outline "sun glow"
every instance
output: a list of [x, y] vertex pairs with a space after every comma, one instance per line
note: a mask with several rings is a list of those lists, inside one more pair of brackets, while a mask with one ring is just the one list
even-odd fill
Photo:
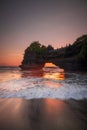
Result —
[[45, 78], [57, 80], [64, 80], [65, 79], [64, 70], [64, 69], [59, 68], [59, 67], [52, 63], [45, 63], [44, 68], [43, 69], [45, 73], [44, 73], [43, 77]]
[[45, 63], [44, 67], [57, 67], [55, 64], [48, 62], [49, 63]]

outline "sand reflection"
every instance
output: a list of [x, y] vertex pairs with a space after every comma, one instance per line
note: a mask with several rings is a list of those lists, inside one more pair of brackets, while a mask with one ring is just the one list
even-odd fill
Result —
[[[11, 114], [9, 116], [11, 116], [11, 114], [12, 114], [13, 117], [15, 117], [15, 114], [16, 116], [19, 116], [21, 114], [20, 108], [21, 109], [22, 99], [17, 99], [17, 100], [14, 100], [13, 98], [10, 98], [10, 99], [0, 99], [0, 105], [2, 103], [2, 105], [0, 109], [0, 116], [1, 114], [4, 110], [7, 110], [5, 111], [7, 113], [9, 110]], [[20, 114], [17, 114], [17, 113], [20, 113]], [[3, 102], [4, 102], [4, 103]], [[17, 114], [17, 115], [16, 114]], [[18, 117], [17, 118], [18, 118]]]
[[[64, 101], [59, 100], [55, 99], [34, 99], [30, 100], [18, 99], [0, 99], [0, 130], [66, 130], [78, 130], [82, 129], [86, 130], [87, 128], [86, 121], [87, 121], [85, 117], [85, 113], [81, 113], [81, 108], [83, 111], [83, 106], [78, 106], [78, 102], [72, 101], [67, 101], [67, 103]], [[79, 108], [81, 107], [80, 111], [77, 111], [77, 107], [78, 108]], [[76, 109], [75, 107], [76, 104]], [[74, 102], [76, 103], [73, 103]], [[85, 109], [86, 111], [86, 108]], [[77, 115], [76, 113], [77, 112]]]
[[[59, 102], [56, 98], [55, 100], [49, 99], [45, 99], [44, 101], [46, 113], [48, 116], [51, 116], [62, 112], [62, 110], [64, 103], [63, 102], [59, 100]], [[54, 112], [54, 110], [55, 110], [55, 111]], [[57, 112], [57, 113], [56, 114], [56, 112]]]
[[0, 99], [0, 107], [1, 105], [0, 110], [0, 128], [8, 129], [8, 128], [12, 129], [12, 128], [16, 129], [18, 127], [20, 129], [27, 125], [27, 120], [26, 122], [24, 117], [23, 119], [23, 115], [25, 115], [25, 111], [23, 110], [24, 108], [24, 103], [26, 105], [24, 101], [24, 99], [14, 99], [10, 98], [12, 99]]

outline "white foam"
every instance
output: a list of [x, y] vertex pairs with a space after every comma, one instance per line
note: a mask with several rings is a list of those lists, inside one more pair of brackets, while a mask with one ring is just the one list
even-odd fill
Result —
[[11, 80], [0, 83], [0, 98], [8, 98], [19, 97], [23, 98], [22, 97], [27, 99], [40, 98], [50, 98], [67, 99], [71, 99], [69, 98], [78, 99], [82, 99], [87, 98], [87, 86], [86, 82], [83, 82], [79, 83], [73, 80], [73, 81], [69, 79], [67, 79], [63, 81], [59, 80], [60, 81], [56, 80], [40, 78], [35, 78], [31, 77], [33, 78], [27, 77], [29, 78], [25, 78], [15, 79]]
[[[38, 76], [36, 77], [32, 75], [32, 71], [20, 71], [16, 68], [17, 69], [1, 70], [0, 75], [0, 98], [10, 98], [17, 97], [29, 99], [38, 98], [49, 98], [66, 99], [71, 99], [69, 98], [77, 99], [79, 99], [77, 100], [86, 98], [87, 100], [87, 74], [75, 73], [65, 73], [65, 79], [58, 78], [59, 75], [55, 73], [59, 73], [59, 68], [55, 69], [54, 68], [50, 68], [44, 71], [43, 72], [43, 76], [41, 77]], [[35, 70], [35, 74], [37, 74], [36, 72]], [[27, 75], [27, 77], [25, 76], [23, 75]], [[46, 74], [47, 76], [44, 75]], [[26, 78], [23, 78], [24, 77]]]

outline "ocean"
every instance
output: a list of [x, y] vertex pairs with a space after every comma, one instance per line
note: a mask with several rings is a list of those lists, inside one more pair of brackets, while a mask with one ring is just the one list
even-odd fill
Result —
[[72, 72], [64, 71], [58, 67], [46, 67], [41, 70], [42, 69], [32, 70], [26, 70], [24, 71], [22, 70], [18, 67], [0, 67], [0, 98], [21, 98], [30, 99], [47, 98], [60, 99], [64, 100], [69, 99], [74, 99], [78, 100], [83, 99], [87, 99], [87, 73], [83, 72]]

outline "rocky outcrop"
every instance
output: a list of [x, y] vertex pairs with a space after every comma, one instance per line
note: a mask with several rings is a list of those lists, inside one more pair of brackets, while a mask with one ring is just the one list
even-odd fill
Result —
[[38, 68], [42, 68], [46, 62], [51, 62], [65, 69], [74, 70], [87, 70], [87, 41], [87, 35], [84, 35], [78, 38], [77, 39], [74, 43], [65, 47], [57, 49], [55, 49], [51, 46], [50, 45], [47, 47], [43, 45], [42, 45], [38, 42], [34, 42], [31, 44], [30, 45], [25, 51], [23, 60], [21, 65], [19, 66], [23, 69]]

